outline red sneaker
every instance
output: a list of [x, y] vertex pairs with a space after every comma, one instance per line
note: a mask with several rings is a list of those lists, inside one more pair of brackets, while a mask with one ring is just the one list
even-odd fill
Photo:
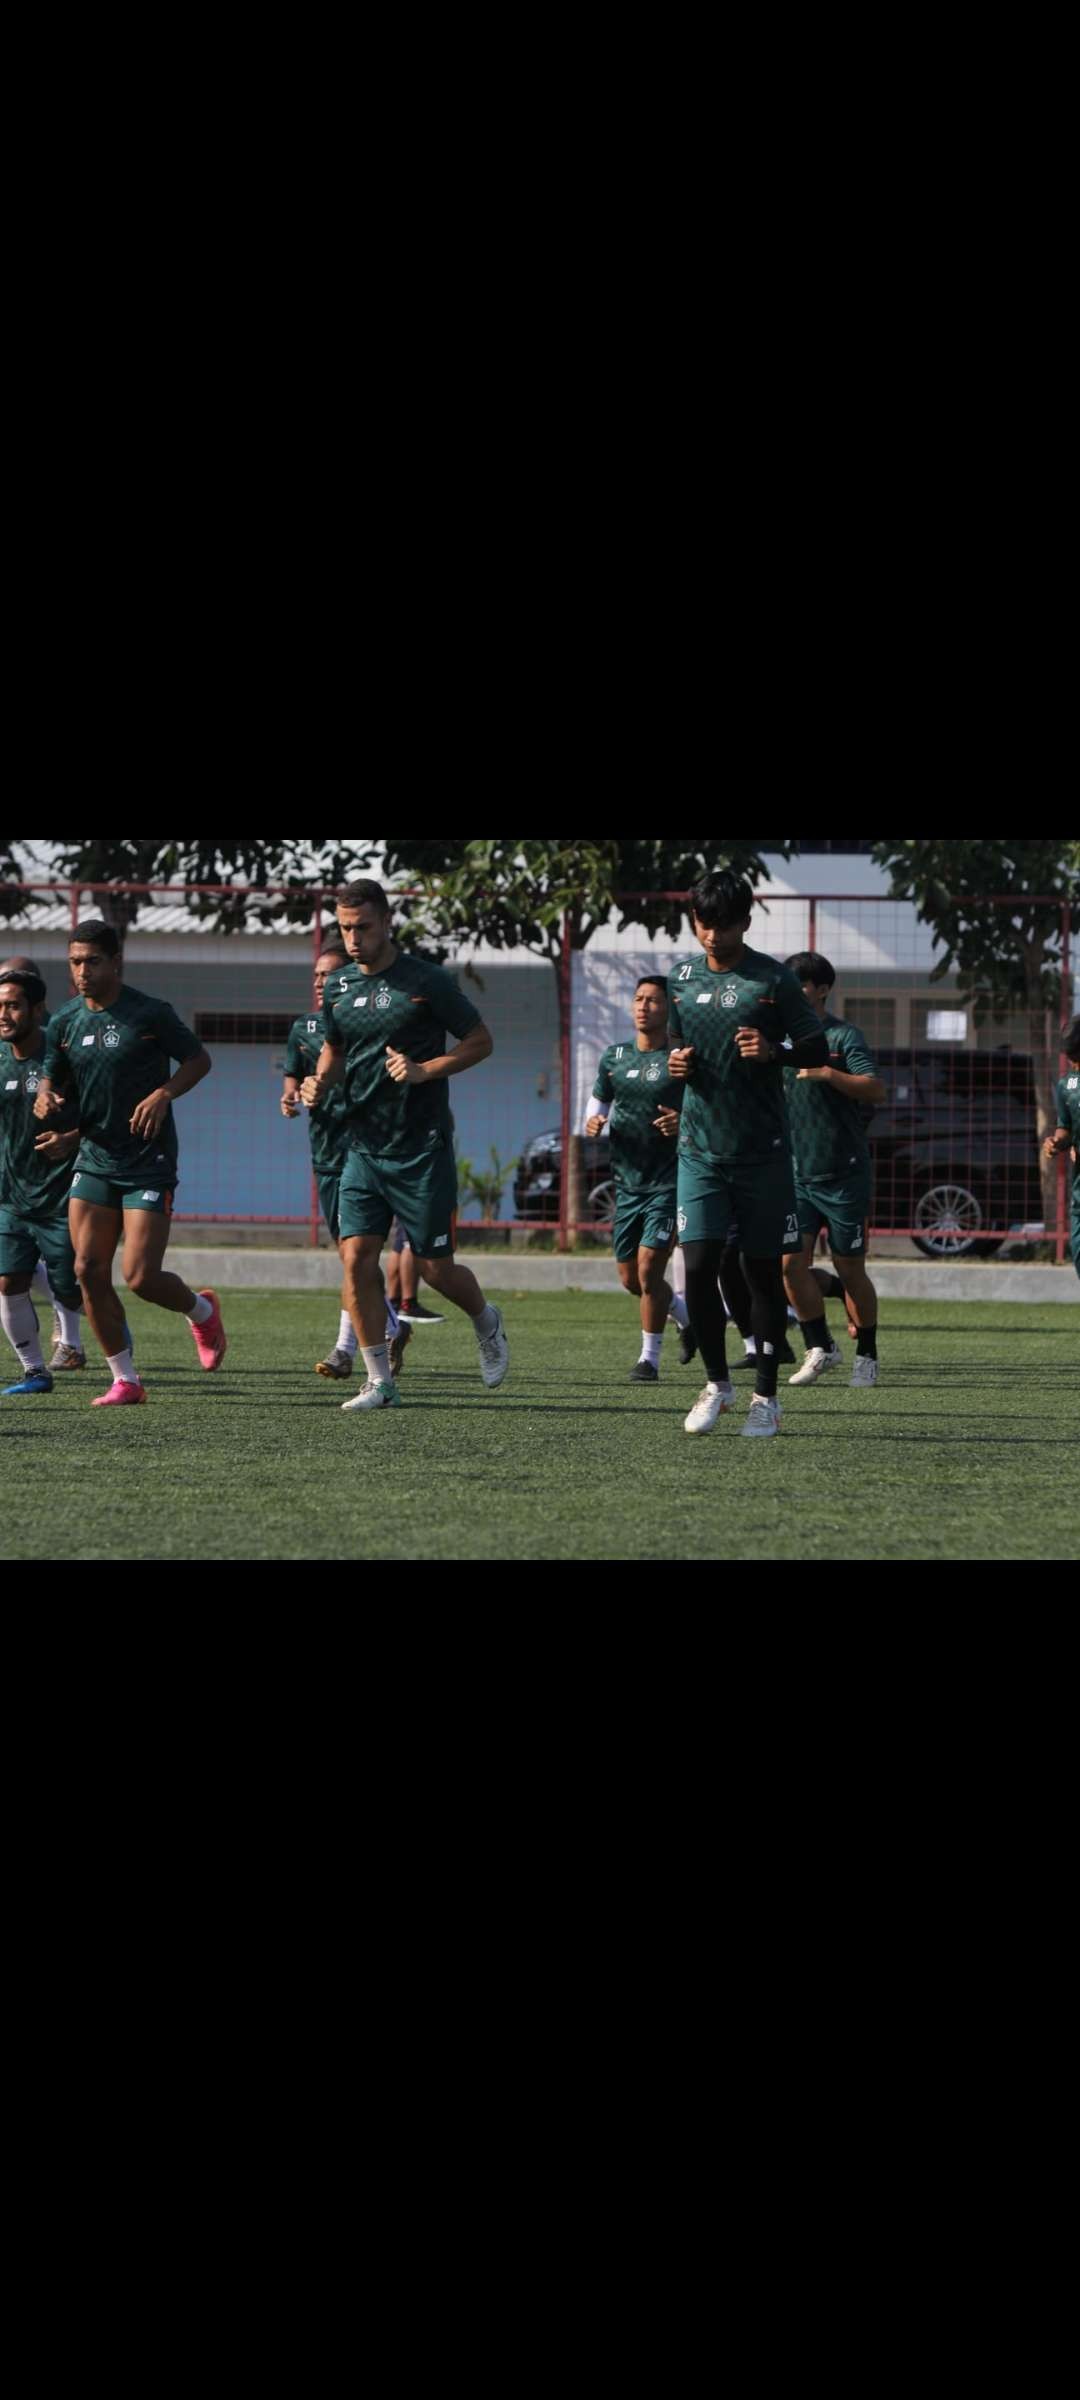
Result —
[[145, 1403], [147, 1396], [143, 1383], [117, 1379], [106, 1392], [97, 1396], [91, 1404], [95, 1407], [109, 1405], [129, 1405]]
[[214, 1290], [208, 1287], [196, 1294], [211, 1302], [212, 1315], [197, 1326], [189, 1317], [188, 1322], [194, 1339], [201, 1367], [207, 1371], [213, 1371], [219, 1366], [227, 1348], [227, 1341], [222, 1321], [218, 1296]]

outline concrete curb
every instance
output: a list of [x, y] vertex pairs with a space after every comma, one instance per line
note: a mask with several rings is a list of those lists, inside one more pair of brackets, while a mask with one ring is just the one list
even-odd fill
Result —
[[[1072, 1265], [976, 1264], [869, 1260], [873, 1283], [882, 1299], [919, 1299], [1080, 1304], [1080, 1281]], [[235, 1247], [206, 1249], [170, 1244], [165, 1263], [192, 1285], [229, 1289], [338, 1290], [342, 1270], [336, 1253], [329, 1250], [259, 1250]], [[467, 1251], [460, 1254], [485, 1287], [526, 1292], [574, 1289], [589, 1292], [621, 1290], [614, 1262], [608, 1255], [535, 1255], [505, 1251], [486, 1253]]]

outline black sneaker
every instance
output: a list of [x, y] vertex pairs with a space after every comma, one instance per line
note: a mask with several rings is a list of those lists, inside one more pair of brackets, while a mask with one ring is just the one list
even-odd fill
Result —
[[426, 1308], [417, 1300], [406, 1306], [398, 1306], [399, 1321], [411, 1325], [420, 1325], [444, 1322], [443, 1316]]
[[410, 1322], [402, 1318], [399, 1310], [399, 1331], [388, 1343], [388, 1353], [392, 1376], [395, 1380], [399, 1378], [403, 1368], [405, 1350], [412, 1337]]
[[657, 1383], [659, 1379], [658, 1371], [656, 1367], [647, 1361], [640, 1359], [630, 1373], [629, 1380], [638, 1383]]
[[697, 1353], [698, 1347], [697, 1339], [688, 1323], [685, 1328], [679, 1329], [678, 1356], [680, 1364], [685, 1365], [690, 1364]]

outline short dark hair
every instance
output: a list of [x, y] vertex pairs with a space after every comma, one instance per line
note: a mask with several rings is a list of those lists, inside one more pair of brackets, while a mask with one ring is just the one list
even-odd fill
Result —
[[12, 974], [26, 973], [36, 976], [44, 982], [42, 971], [36, 962], [25, 954], [10, 954], [0, 966], [0, 980], [9, 980]]
[[657, 974], [643, 974], [638, 980], [635, 990], [635, 994], [645, 984], [658, 986], [666, 996], [668, 988], [668, 979], [664, 976]]
[[0, 968], [0, 986], [11, 983], [22, 990], [31, 1007], [37, 1006], [46, 999], [46, 986], [39, 974], [22, 969], [12, 969]]
[[814, 952], [806, 951], [789, 956], [784, 963], [795, 975], [800, 984], [812, 983], [816, 986], [825, 985], [831, 989], [836, 980], [836, 971], [824, 955]]
[[338, 889], [335, 903], [353, 908], [370, 903], [376, 906], [385, 913], [390, 914], [390, 903], [384, 888], [376, 881], [369, 879], [360, 879]]
[[1064, 1032], [1061, 1045], [1066, 1055], [1072, 1060], [1080, 1060], [1080, 1015], [1076, 1015]]
[[751, 886], [730, 869], [706, 871], [691, 888], [690, 899], [693, 912], [698, 921], [711, 928], [725, 928], [745, 922], [753, 908], [753, 894]]
[[91, 943], [109, 957], [114, 958], [120, 954], [121, 946], [120, 937], [115, 928], [100, 920], [89, 919], [76, 925], [68, 937], [68, 948], [77, 943]]

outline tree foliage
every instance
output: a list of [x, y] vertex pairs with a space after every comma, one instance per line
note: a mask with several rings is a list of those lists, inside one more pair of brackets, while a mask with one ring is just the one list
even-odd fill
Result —
[[[1061, 997], [1062, 902], [1069, 902], [1072, 930], [1080, 923], [1080, 844], [1057, 841], [881, 841], [874, 845], [873, 857], [890, 875], [893, 895], [916, 902], [919, 917], [933, 928], [943, 951], [930, 980], [938, 980], [956, 966], [962, 997], [973, 1002], [977, 1022], [1015, 1006], [1056, 1009]], [[1010, 905], [986, 905], [990, 895], [1007, 895]]]
[[[583, 949], [601, 924], [607, 923], [618, 892], [644, 895], [621, 903], [620, 925], [641, 924], [650, 934], [662, 929], [677, 935], [683, 921], [683, 908], [663, 894], [685, 891], [704, 869], [730, 865], [752, 882], [765, 879], [769, 872], [758, 846], [737, 842], [571, 840], [511, 840], [444, 843], [395, 841], [388, 845], [383, 869], [390, 878], [405, 877], [421, 886], [423, 918], [432, 931], [462, 943], [471, 938], [497, 948], [526, 947], [555, 962], [561, 956], [563, 920], [569, 919], [573, 947]], [[768, 845], [790, 856], [795, 843], [786, 841]]]

